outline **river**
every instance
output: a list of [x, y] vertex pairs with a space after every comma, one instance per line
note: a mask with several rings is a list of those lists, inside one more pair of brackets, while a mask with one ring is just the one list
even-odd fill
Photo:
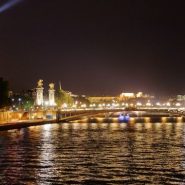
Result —
[[34, 126], [27, 128], [23, 128], [19, 130], [3, 131], [0, 132], [0, 185], [9, 184], [24, 184], [29, 185], [36, 184], [40, 185], [63, 184], [105, 185], [122, 184], [185, 184], [185, 123], [61, 123], [59, 124], [48, 124], [40, 126]]

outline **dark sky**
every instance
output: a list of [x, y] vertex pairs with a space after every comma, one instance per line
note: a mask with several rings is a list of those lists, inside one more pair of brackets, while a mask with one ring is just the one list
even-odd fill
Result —
[[[155, 0], [73, 0], [23, 0], [22, 2], [0, 14], [0, 76], [10, 81], [10, 85], [14, 90], [27, 89], [33, 88], [39, 78], [44, 79], [46, 89], [48, 82], [56, 82], [61, 81], [63, 88], [78, 94], [97, 95], [116, 95], [124, 91], [143, 91], [149, 93], [167, 95], [176, 94], [185, 94], [185, 1]], [[6, 0], [0, 0], [0, 5], [6, 3]]]

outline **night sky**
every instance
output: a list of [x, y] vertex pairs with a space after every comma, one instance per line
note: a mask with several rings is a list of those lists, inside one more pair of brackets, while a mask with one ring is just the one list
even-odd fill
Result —
[[[76, 94], [99, 95], [117, 95], [123, 91], [142, 91], [158, 95], [162, 95], [185, 94], [185, 1], [155, 0], [83, 0], [85, 1], [77, 0], [23, 0], [0, 14], [0, 76], [10, 81], [10, 86], [13, 90], [18, 91], [22, 89], [30, 89], [36, 86], [36, 82], [40, 78], [44, 80], [46, 90], [49, 82], [55, 82], [58, 88], [58, 81], [61, 81], [63, 89], [71, 91]], [[6, 4], [9, 1], [4, 0], [0, 0], [0, 5]]]

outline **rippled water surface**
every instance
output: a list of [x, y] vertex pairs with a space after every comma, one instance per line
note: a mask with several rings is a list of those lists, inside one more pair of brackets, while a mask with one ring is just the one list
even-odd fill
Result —
[[0, 184], [26, 184], [30, 185], [35, 184], [41, 185], [60, 184], [97, 184], [95, 185], [117, 184], [185, 184], [185, 123], [91, 123], [61, 123], [59, 124], [50, 124], [26, 128], [19, 130], [6, 131], [0, 132]]

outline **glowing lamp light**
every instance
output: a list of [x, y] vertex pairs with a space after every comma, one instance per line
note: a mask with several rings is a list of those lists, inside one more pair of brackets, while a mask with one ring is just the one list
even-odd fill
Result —
[[117, 107], [119, 107], [119, 103], [118, 103], [114, 105]]
[[134, 106], [132, 102], [130, 105], [132, 108]]
[[180, 103], [176, 103], [177, 108], [178, 107], [182, 105]]
[[171, 106], [171, 105], [168, 101], [166, 104], [167, 106]]
[[49, 104], [49, 102], [47, 101], [45, 101], [45, 105], [48, 106]]
[[68, 106], [65, 102], [62, 106], [62, 108], [67, 108]]
[[81, 106], [82, 108], [86, 108], [88, 106], [86, 104], [82, 104]]
[[78, 105], [74, 104], [73, 103], [72, 108], [76, 108], [77, 106]]
[[142, 103], [138, 102], [137, 103], [136, 105], [138, 106], [142, 106]]
[[147, 101], [146, 106], [151, 106], [151, 104], [152, 103], [148, 102]]

